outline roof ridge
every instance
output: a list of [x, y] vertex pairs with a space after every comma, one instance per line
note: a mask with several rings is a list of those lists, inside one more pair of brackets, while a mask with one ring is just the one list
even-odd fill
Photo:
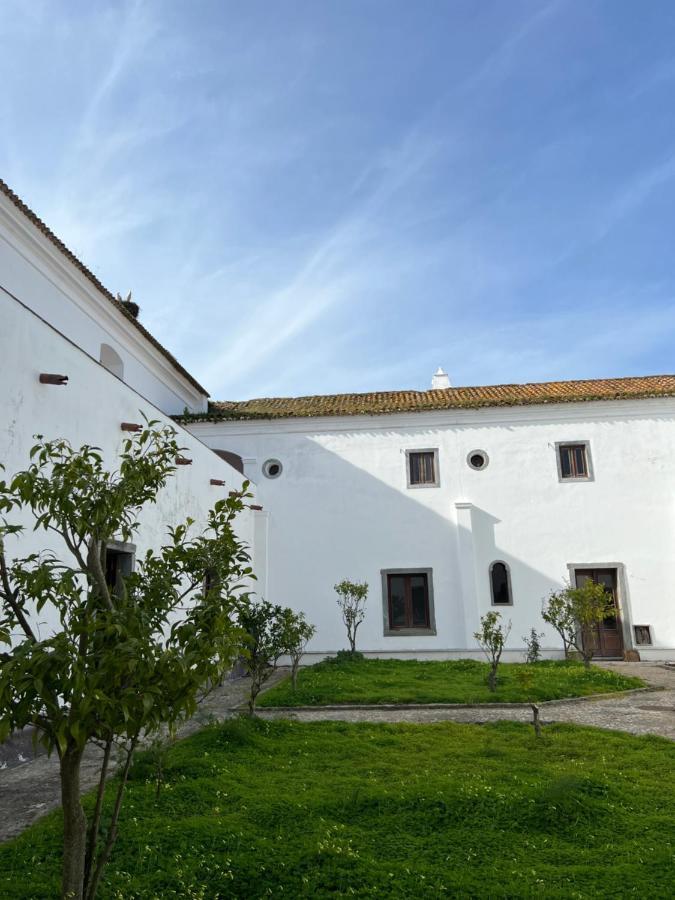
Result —
[[106, 288], [98, 278], [65, 244], [23, 200], [0, 178], [0, 193], [4, 194], [24, 215], [116, 308], [127, 320], [131, 322], [152, 345], [171, 363], [172, 367], [182, 374], [195, 388], [208, 397], [208, 392], [148, 330], [122, 306], [110, 290]]
[[580, 379], [564, 381], [532, 382], [492, 385], [464, 386], [420, 391], [416, 390], [383, 391], [379, 392], [257, 398], [241, 401], [210, 401], [208, 412], [185, 417], [189, 421], [200, 421], [234, 419], [257, 419], [335, 417], [453, 409], [513, 406], [663, 397], [675, 397], [675, 374], [662, 374], [596, 379]]

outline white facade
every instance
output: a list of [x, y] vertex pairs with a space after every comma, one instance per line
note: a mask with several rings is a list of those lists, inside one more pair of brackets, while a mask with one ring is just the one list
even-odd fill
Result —
[[[332, 585], [345, 578], [368, 581], [370, 588], [366, 617], [359, 634], [360, 649], [378, 654], [423, 657], [473, 654], [477, 648], [473, 635], [481, 615], [492, 608], [489, 569], [494, 560], [506, 562], [510, 572], [513, 604], [499, 610], [514, 625], [507, 646], [512, 653], [523, 651], [523, 638], [532, 626], [545, 633], [544, 644], [549, 657], [563, 654], [559, 637], [540, 620], [541, 603], [550, 591], [561, 587], [575, 568], [615, 568], [625, 650], [634, 648], [634, 625], [650, 625], [652, 644], [637, 647], [642, 659], [675, 658], [675, 581], [671, 575], [675, 548], [675, 399], [664, 398], [361, 416], [193, 423], [190, 431], [211, 445], [235, 451], [245, 459], [247, 472], [258, 484], [259, 502], [268, 510], [265, 579], [267, 600], [304, 610], [318, 632], [309, 650], [321, 654], [344, 648], [347, 642]], [[431, 569], [435, 633], [387, 633], [382, 570]], [[593, 478], [585, 481], [560, 481], [556, 457], [557, 442], [588, 442]], [[439, 486], [408, 487], [406, 450], [438, 450]], [[477, 449], [486, 452], [490, 463], [479, 472], [469, 467], [466, 456]], [[266, 478], [261, 469], [272, 458], [284, 467], [277, 478]]]
[[7, 196], [0, 191], [0, 291], [28, 307], [96, 361], [112, 351], [121, 361], [124, 370], [115, 374], [151, 403], [169, 414], [206, 409], [207, 395], [203, 389], [198, 389], [110, 300]]
[[[670, 574], [674, 551], [675, 397], [331, 417], [196, 421], [178, 435], [193, 465], [179, 467], [156, 504], [143, 512], [136, 553], [163, 542], [168, 526], [192, 516], [199, 528], [216, 499], [242, 484], [242, 476], [212, 450], [236, 453], [244, 459], [248, 479], [257, 484], [255, 504], [238, 521], [241, 535], [251, 548], [260, 596], [303, 611], [318, 630], [310, 652], [323, 655], [346, 647], [333, 585], [343, 579], [367, 581], [370, 587], [366, 618], [359, 631], [359, 647], [369, 653], [417, 657], [477, 654], [474, 637], [481, 615], [493, 607], [489, 571], [496, 561], [508, 567], [511, 605], [498, 607], [513, 624], [507, 653], [519, 654], [531, 626], [543, 632], [547, 655], [562, 655], [559, 637], [540, 620], [542, 600], [581, 569], [609, 570], [615, 574], [622, 650], [638, 649], [643, 659], [675, 658], [675, 583]], [[121, 422], [138, 422], [141, 414], [167, 422], [186, 409], [198, 413], [207, 410], [207, 394], [188, 373], [117, 307], [105, 289], [0, 182], [0, 459], [7, 476], [26, 466], [35, 433], [99, 446], [112, 467], [125, 437]], [[423, 573], [428, 585], [430, 620], [425, 628], [391, 628], [386, 573]], [[557, 447], [562, 441], [586, 445], [591, 479], [561, 480]], [[435, 485], [411, 486], [408, 454], [415, 451], [434, 452]], [[46, 548], [45, 534], [28, 531], [8, 549], [22, 554]], [[67, 375], [68, 385], [40, 384], [40, 373]], [[433, 378], [436, 393], [451, 389], [447, 375], [440, 368]], [[467, 458], [478, 450], [490, 461], [479, 471], [470, 467]], [[637, 645], [636, 626], [648, 626], [649, 643]]]
[[[75, 448], [87, 443], [101, 449], [107, 466], [115, 469], [123, 441], [130, 435], [121, 429], [121, 423], [142, 423], [142, 416], [174, 426], [185, 458], [192, 460], [191, 465], [180, 465], [159, 494], [156, 503], [143, 509], [133, 551], [138, 556], [167, 542], [167, 529], [193, 517], [196, 531], [206, 525], [208, 511], [217, 500], [242, 486], [243, 476], [194, 436], [175, 423], [169, 416], [187, 396], [185, 385], [179, 385], [173, 375], [163, 383], [144, 354], [148, 348], [138, 349], [135, 333], [125, 344], [121, 336], [116, 344], [125, 366], [124, 381], [95, 359], [92, 351], [105, 334], [112, 341], [113, 326], [125, 327], [125, 321], [115, 322], [115, 307], [104, 297], [92, 299], [91, 310], [85, 314], [76, 271], [70, 284], [54, 285], [50, 273], [27, 261], [33, 246], [15, 248], [2, 238], [0, 247], [0, 370], [3, 379], [0, 394], [0, 461], [5, 479], [29, 465], [29, 452], [37, 433], [49, 438], [66, 438]], [[10, 517], [12, 523], [25, 525], [25, 533], [5, 539], [9, 557], [52, 549], [60, 555], [65, 552], [59, 538], [43, 531], [33, 532], [33, 520]], [[255, 556], [254, 542], [261, 513], [246, 508], [237, 521], [237, 531]], [[41, 373], [64, 375], [69, 379], [66, 385], [40, 383]], [[49, 607], [44, 607], [38, 627], [42, 635], [52, 627]], [[163, 409], [149, 401], [150, 395], [163, 404]], [[223, 481], [225, 485], [211, 485], [211, 479]], [[95, 309], [100, 311], [100, 320], [93, 318]], [[137, 389], [126, 382], [137, 381]], [[31, 304], [19, 302], [19, 295]]]

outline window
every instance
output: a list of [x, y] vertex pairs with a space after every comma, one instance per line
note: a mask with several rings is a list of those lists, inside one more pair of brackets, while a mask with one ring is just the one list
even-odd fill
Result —
[[393, 570], [383, 571], [383, 586], [385, 590], [385, 633], [393, 633], [404, 631], [419, 633], [435, 633], [431, 592], [431, 569], [409, 571]]
[[492, 563], [490, 567], [490, 581], [492, 605], [512, 605], [512, 600], [509, 568], [504, 562], [498, 561]]
[[106, 547], [105, 556], [105, 576], [106, 582], [112, 593], [117, 594], [121, 593], [123, 585], [123, 580], [133, 572], [134, 566], [134, 545], [114, 544]]
[[434, 449], [427, 450], [406, 451], [407, 463], [408, 487], [434, 487], [439, 486], [438, 469], [438, 450]]
[[488, 465], [489, 459], [487, 453], [481, 450], [472, 450], [467, 456], [467, 464], [473, 469], [478, 470], [482, 470]]
[[592, 476], [590, 461], [589, 443], [587, 441], [572, 443], [560, 443], [556, 444], [557, 454], [558, 475], [560, 480], [591, 480]]
[[652, 643], [650, 625], [634, 625], [635, 643], [637, 645], [651, 645]]
[[283, 467], [280, 461], [276, 459], [268, 459], [263, 463], [262, 470], [264, 475], [268, 478], [273, 479], [279, 477], [283, 470]]

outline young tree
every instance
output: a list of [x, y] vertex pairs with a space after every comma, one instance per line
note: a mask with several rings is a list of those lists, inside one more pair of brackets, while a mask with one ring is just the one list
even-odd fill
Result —
[[243, 654], [244, 665], [251, 681], [248, 703], [249, 715], [254, 716], [257, 697], [266, 681], [270, 678], [276, 668], [278, 659], [287, 652], [285, 638], [285, 613], [291, 611], [265, 601], [255, 601], [248, 598], [238, 608], [238, 624], [244, 635]]
[[316, 632], [315, 627], [307, 621], [303, 613], [295, 613], [289, 608], [285, 608], [282, 615], [282, 643], [285, 648], [285, 653], [291, 658], [291, 678], [293, 691], [297, 686], [297, 676], [300, 662], [309, 641]]
[[480, 631], [475, 632], [474, 636], [487, 658], [490, 665], [488, 676], [488, 684], [490, 691], [496, 691], [497, 683], [497, 670], [504, 646], [511, 629], [511, 622], [505, 628], [501, 623], [501, 614], [496, 611], [490, 611], [480, 618]]
[[[114, 539], [128, 542], [138, 530], [138, 515], [157, 495], [174, 473], [178, 448], [175, 430], [150, 420], [142, 432], [124, 442], [117, 472], [106, 470], [100, 450], [87, 445], [75, 450], [64, 440], [39, 440], [31, 451], [31, 466], [0, 485], [0, 637], [9, 646], [0, 666], [0, 741], [14, 730], [33, 725], [47, 751], [58, 753], [64, 823], [62, 896], [79, 900], [93, 899], [116, 838], [123, 794], [132, 758], [141, 737], [171, 726], [193, 712], [201, 695], [228, 671], [239, 646], [239, 635], [230, 618], [241, 581], [251, 574], [247, 551], [234, 532], [233, 522], [248, 495], [242, 491], [214, 504], [205, 532], [192, 535], [192, 520], [168, 529], [168, 543], [155, 551], [149, 549], [134, 571], [111, 586], [106, 578], [107, 545]], [[5, 545], [14, 540], [20, 549], [22, 527], [9, 522], [7, 516], [23, 510], [34, 516], [35, 528], [57, 536], [61, 552], [46, 551], [10, 560]], [[85, 748], [95, 743], [102, 751], [94, 811], [87, 820], [80, 798], [80, 769]], [[103, 822], [103, 800], [113, 747], [119, 747], [124, 759], [109, 821]], [[42, 638], [34, 623], [45, 606], [54, 609], [54, 632]], [[215, 574], [208, 589], [204, 588], [206, 572]]]
[[529, 636], [523, 636], [523, 640], [526, 646], [526, 664], [533, 664], [537, 662], [541, 659], [541, 645], [540, 640], [544, 635], [532, 627]]
[[365, 607], [368, 591], [368, 584], [344, 580], [334, 587], [338, 597], [337, 603], [341, 611], [343, 621], [346, 627], [351, 654], [356, 653], [356, 636], [358, 628], [365, 616]]
[[606, 619], [616, 614], [612, 598], [603, 585], [588, 580], [580, 587], [566, 586], [563, 590], [551, 593], [545, 602], [542, 612], [542, 618], [556, 630], [562, 639], [566, 658], [573, 649], [580, 654], [586, 668], [590, 667], [595, 649], [593, 640], [595, 628]]

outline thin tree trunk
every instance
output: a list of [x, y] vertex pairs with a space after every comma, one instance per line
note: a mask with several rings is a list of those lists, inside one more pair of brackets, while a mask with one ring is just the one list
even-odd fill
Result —
[[490, 691], [495, 692], [497, 685], [497, 669], [495, 665], [492, 665], [489, 673], [488, 680], [488, 686]]
[[127, 756], [118, 787], [109, 828], [107, 839], [98, 859], [87, 889], [86, 900], [94, 900], [104, 868], [107, 863], [117, 838], [117, 826], [128, 775], [134, 752], [138, 741], [138, 736], [132, 739]]
[[251, 685], [250, 693], [248, 703], [248, 708], [249, 716], [255, 716], [255, 709], [256, 699], [261, 687], [254, 678]]
[[112, 738], [106, 742], [101, 768], [96, 800], [95, 807], [88, 835], [85, 865], [85, 884], [89, 882], [96, 853], [105, 788], [108, 769], [112, 746]]
[[292, 664], [291, 674], [292, 680], [292, 688], [294, 692], [297, 687], [297, 680], [298, 670], [300, 659], [299, 657], [293, 659]]
[[87, 836], [87, 823], [80, 799], [80, 770], [82, 751], [67, 749], [60, 761], [61, 793], [64, 827], [62, 885], [62, 897], [71, 900], [83, 900], [83, 893]]

